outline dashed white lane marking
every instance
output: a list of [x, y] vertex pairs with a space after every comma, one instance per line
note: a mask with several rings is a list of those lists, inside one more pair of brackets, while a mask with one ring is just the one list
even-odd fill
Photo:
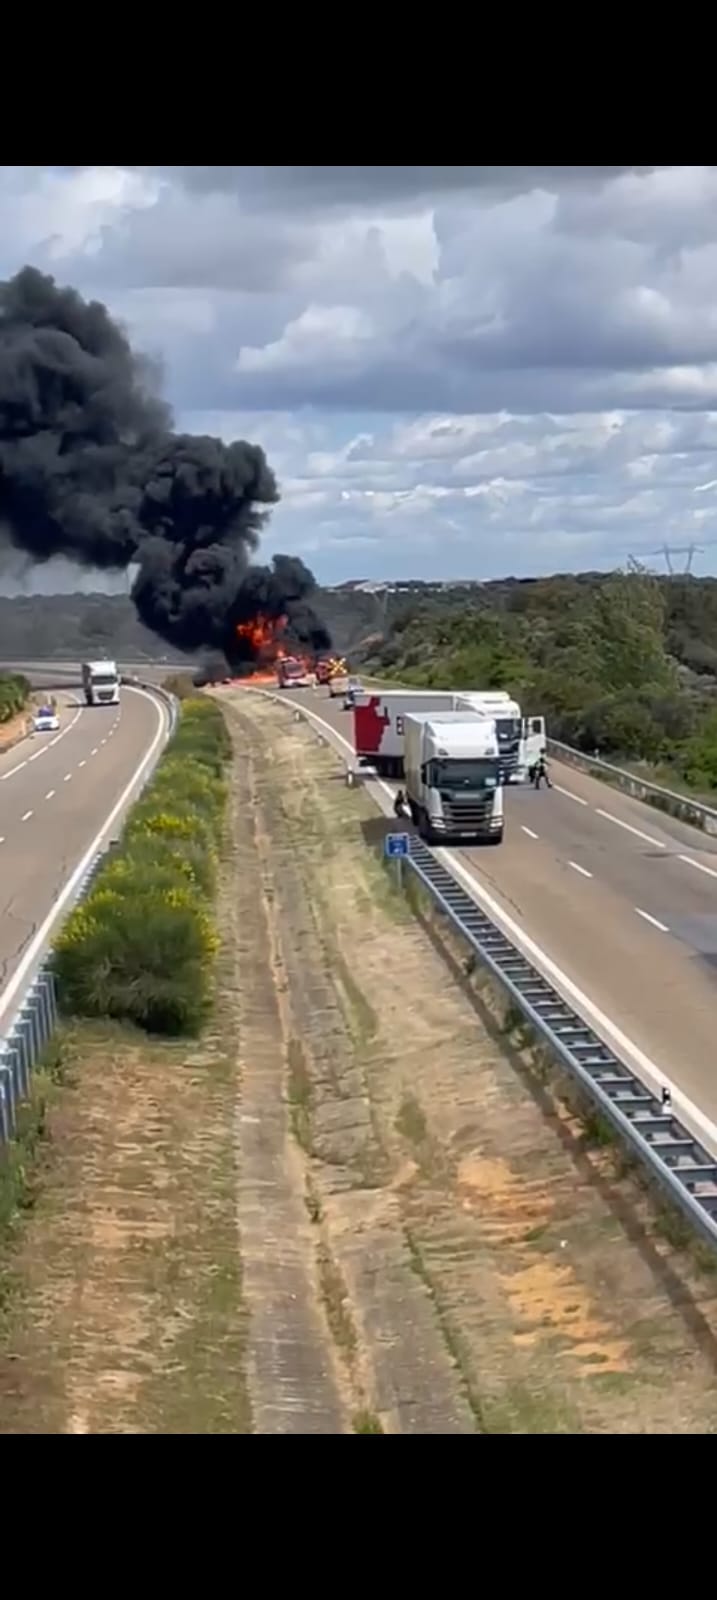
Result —
[[98, 748], [96, 747], [92, 749], [90, 753], [92, 757], [98, 753]]
[[22, 816], [21, 820], [23, 823], [30, 819], [33, 815], [33, 810], [29, 810]]
[[73, 774], [70, 773], [66, 774], [64, 778], [64, 782], [67, 782], [71, 780], [72, 775]]
[[575, 802], [583, 806], [588, 806], [588, 801], [556, 783], [553, 783], [552, 786], [554, 790], [569, 798]]
[[7, 772], [0, 775], [0, 782], [4, 782], [26, 767], [31, 762], [37, 759], [42, 755], [52, 746], [57, 744], [76, 724], [83, 708], [79, 707], [71, 721], [58, 734], [39, 750], [34, 752], [32, 756], [26, 758]]
[[664, 843], [653, 836], [646, 833], [616, 816], [596, 806], [596, 814], [658, 848], [664, 850], [666, 847]]
[[102, 746], [106, 745], [107, 739], [105, 738], [104, 737], [101, 741], [101, 746]]
[[567, 863], [571, 868], [586, 878], [592, 878], [593, 874], [579, 864], [571, 860]]
[[56, 791], [52, 788], [45, 796], [45, 800], [49, 800], [55, 795]]
[[536, 840], [539, 838], [539, 835], [534, 831], [525, 825], [521, 825], [521, 828], [524, 833], [528, 835], [531, 839]]
[[78, 768], [83, 768], [86, 764], [86, 760], [84, 759], [78, 763]]
[[0, 845], [2, 845], [5, 841], [5, 836], [0, 836]]
[[668, 933], [669, 929], [666, 925], [650, 914], [638, 907], [633, 908], [639, 916], [658, 930], [664, 933]]
[[689, 865], [699, 871], [714, 878], [717, 878], [717, 871], [705, 865], [686, 855], [682, 854], [677, 858], [684, 863]]

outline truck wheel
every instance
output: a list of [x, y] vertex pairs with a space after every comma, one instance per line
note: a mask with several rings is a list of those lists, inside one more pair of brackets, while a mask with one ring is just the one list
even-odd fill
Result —
[[435, 842], [435, 836], [425, 811], [421, 811], [419, 815], [419, 833], [422, 840], [429, 846]]

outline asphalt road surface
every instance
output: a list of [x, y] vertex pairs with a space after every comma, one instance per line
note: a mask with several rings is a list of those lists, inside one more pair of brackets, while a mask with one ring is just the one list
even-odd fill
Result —
[[[626, 1034], [670, 1082], [717, 1124], [717, 846], [699, 832], [669, 818], [579, 772], [552, 761], [550, 768], [554, 786], [551, 790], [506, 789], [506, 838], [498, 851], [468, 846], [447, 853], [475, 878], [505, 912], [616, 1027]], [[290, 693], [351, 742], [352, 721], [340, 704], [320, 690]]]
[[0, 757], [0, 1032], [6, 1024], [11, 1010], [7, 987], [63, 889], [142, 762], [164, 720], [165, 710], [154, 697], [124, 688], [119, 707], [86, 708], [78, 696], [58, 688], [57, 695], [60, 732], [32, 735]]

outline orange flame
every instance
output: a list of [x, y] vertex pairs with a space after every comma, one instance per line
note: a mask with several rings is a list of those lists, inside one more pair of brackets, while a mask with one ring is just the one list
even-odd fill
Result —
[[244, 675], [237, 681], [242, 684], [275, 683], [275, 674], [272, 670], [277, 661], [287, 658], [288, 653], [279, 641], [286, 627], [288, 617], [271, 618], [259, 612], [255, 617], [236, 625], [237, 636], [250, 642], [256, 658], [256, 666], [253, 672]]
[[279, 652], [278, 639], [286, 624], [286, 618], [282, 616], [274, 620], [259, 612], [255, 617], [236, 625], [236, 632], [238, 637], [249, 640], [258, 658], [265, 660], [274, 660]]

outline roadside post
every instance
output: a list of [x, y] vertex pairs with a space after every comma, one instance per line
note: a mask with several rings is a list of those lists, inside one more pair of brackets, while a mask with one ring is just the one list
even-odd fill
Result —
[[409, 854], [409, 833], [389, 833], [385, 835], [384, 846], [384, 853], [387, 858], [395, 860], [396, 866], [397, 887], [401, 891], [403, 872], [402, 865], [403, 861]]

